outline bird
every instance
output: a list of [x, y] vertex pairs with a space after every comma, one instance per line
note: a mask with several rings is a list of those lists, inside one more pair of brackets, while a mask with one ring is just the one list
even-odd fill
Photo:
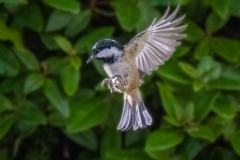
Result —
[[143, 102], [141, 96], [139, 89], [140, 85], [144, 83], [143, 77], [150, 74], [171, 57], [177, 46], [181, 44], [180, 40], [186, 37], [182, 32], [186, 29], [187, 25], [177, 26], [182, 22], [186, 15], [176, 18], [179, 9], [178, 5], [173, 13], [169, 15], [170, 7], [168, 7], [165, 13], [159, 21], [155, 22], [155, 18], [150, 27], [136, 35], [129, 43], [123, 46], [117, 41], [110, 39], [102, 39], [95, 44], [92, 49], [93, 52], [87, 62], [88, 63], [95, 59], [103, 61], [103, 67], [109, 77], [102, 80], [102, 86], [107, 83], [111, 92], [118, 92], [124, 94], [124, 105], [121, 118], [118, 125], [117, 130], [125, 131], [131, 129], [136, 130], [139, 128], [144, 128], [152, 124], [152, 119]]

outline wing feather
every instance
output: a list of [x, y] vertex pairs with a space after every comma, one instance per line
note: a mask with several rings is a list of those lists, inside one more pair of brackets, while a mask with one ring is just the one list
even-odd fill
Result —
[[150, 74], [152, 71], [157, 69], [159, 65], [163, 65], [165, 61], [169, 59], [175, 50], [175, 48], [182, 43], [178, 41], [186, 37], [186, 35], [181, 33], [186, 29], [187, 25], [177, 27], [183, 20], [186, 16], [182, 16], [176, 19], [175, 18], [179, 9], [179, 5], [172, 14], [168, 17], [169, 11], [169, 6], [163, 17], [159, 21], [155, 23], [155, 19], [148, 29], [140, 33], [136, 36], [125, 46], [125, 50], [128, 55], [135, 60], [136, 65], [138, 69], [146, 73], [146, 74]]

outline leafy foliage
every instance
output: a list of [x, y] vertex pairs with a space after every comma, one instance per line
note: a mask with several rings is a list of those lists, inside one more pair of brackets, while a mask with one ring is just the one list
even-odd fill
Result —
[[[78, 160], [82, 159], [93, 160], [199, 160], [205, 159], [212, 160], [239, 160], [240, 152], [240, 41], [240, 4], [238, 0], [96, 0], [0, 0], [0, 143], [0, 160], [20, 159], [35, 160], [64, 159]], [[111, 38], [125, 44], [138, 33], [147, 28], [155, 18], [159, 19], [169, 4], [174, 8], [179, 4], [182, 6], [178, 15], [185, 14], [186, 18], [183, 24], [189, 24], [185, 32], [187, 36], [169, 60], [151, 75], [145, 77], [145, 83], [140, 87], [144, 101], [153, 119], [153, 125], [149, 127], [135, 131], [131, 130], [124, 132], [117, 131], [116, 127], [121, 116], [123, 95], [115, 93], [111, 94], [107, 87], [100, 87], [101, 81], [107, 76], [102, 66], [102, 62], [96, 61], [91, 64], [86, 64], [94, 44], [102, 38]]]

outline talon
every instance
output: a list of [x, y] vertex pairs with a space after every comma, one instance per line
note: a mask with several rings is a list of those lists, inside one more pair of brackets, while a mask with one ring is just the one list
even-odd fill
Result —
[[115, 84], [117, 80], [121, 81], [121, 82], [125, 88], [126, 86], [126, 85], [120, 75], [116, 74], [112, 76], [111, 79], [117, 78], [115, 82], [113, 83]]
[[108, 83], [109, 86], [110, 80], [111, 79], [107, 78], [103, 80], [101, 84], [102, 88], [104, 85], [104, 84]]

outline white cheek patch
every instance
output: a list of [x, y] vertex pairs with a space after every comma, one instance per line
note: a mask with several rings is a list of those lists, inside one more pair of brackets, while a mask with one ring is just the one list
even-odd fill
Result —
[[112, 47], [109, 49], [107, 48], [103, 50], [98, 54], [97, 53], [97, 58], [101, 58], [112, 57], [110, 56], [114, 55], [116, 56], [121, 55], [122, 51], [119, 51], [116, 47]]

